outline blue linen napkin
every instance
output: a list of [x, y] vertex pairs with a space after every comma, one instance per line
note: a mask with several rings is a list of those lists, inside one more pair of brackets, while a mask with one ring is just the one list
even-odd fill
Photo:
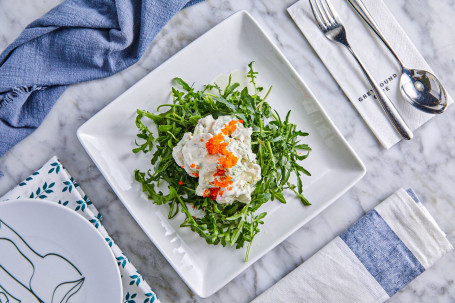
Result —
[[185, 7], [203, 1], [199, 0], [94, 0], [90, 1], [80, 0], [66, 0], [43, 16], [30, 24], [13, 43], [8, 46], [0, 56], [0, 157], [37, 128], [69, 84], [107, 77], [124, 69], [137, 62], [153, 39], [175, 13]]
[[17, 186], [0, 198], [0, 203], [3, 201], [22, 198], [43, 199], [58, 203], [71, 209], [83, 216], [94, 226], [107, 242], [117, 260], [117, 264], [121, 275], [123, 290], [123, 298], [122, 302], [131, 303], [135, 302], [140, 303], [158, 303], [160, 302], [155, 293], [130, 261], [109, 235], [102, 223], [102, 217], [92, 202], [73, 178], [54, 155], [43, 167], [34, 172]]
[[301, 265], [255, 299], [251, 303], [301, 302], [322, 303], [330, 302], [347, 303], [380, 303], [386, 301], [432, 265], [453, 248], [443, 232], [412, 190], [400, 189], [360, 219]]

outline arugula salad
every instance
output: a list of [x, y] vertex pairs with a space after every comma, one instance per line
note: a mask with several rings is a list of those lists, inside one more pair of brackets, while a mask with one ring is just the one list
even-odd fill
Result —
[[[256, 84], [257, 74], [250, 62], [247, 76], [253, 88], [251, 95], [247, 87], [240, 89], [240, 83], [231, 83], [231, 78], [224, 89], [215, 84], [205, 85], [203, 90], [197, 90], [178, 77], [173, 80], [183, 91], [172, 87], [172, 103], [159, 105], [156, 113], [137, 109], [136, 125], [139, 131], [133, 153], [150, 153], [153, 168], [147, 171], [135, 170], [135, 180], [141, 183], [143, 191], [152, 202], [159, 205], [169, 205], [168, 219], [173, 219], [180, 211], [186, 216], [180, 227], [188, 227], [211, 244], [230, 245], [240, 249], [247, 243], [245, 261], [247, 261], [252, 241], [260, 230], [259, 226], [264, 223], [265, 212], [258, 213], [258, 209], [266, 202], [276, 200], [282, 203], [286, 203], [283, 191], [289, 191], [296, 195], [304, 205], [311, 205], [302, 192], [302, 175], [311, 175], [300, 163], [310, 155], [311, 147], [299, 141], [308, 135], [289, 122], [290, 110], [283, 119], [266, 101], [272, 87], [261, 97], [265, 91]], [[290, 182], [291, 175], [296, 175], [296, 185]], [[165, 194], [160, 188], [164, 185], [168, 189]], [[150, 122], [154, 123], [157, 129], [153, 129]]]

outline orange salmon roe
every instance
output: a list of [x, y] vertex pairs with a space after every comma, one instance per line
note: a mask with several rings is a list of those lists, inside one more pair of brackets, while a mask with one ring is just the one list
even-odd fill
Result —
[[222, 133], [220, 133], [210, 138], [206, 143], [206, 148], [209, 154], [215, 154], [219, 153], [222, 154], [227, 152], [226, 147], [228, 146], [228, 142], [224, 142], [224, 137]]
[[209, 197], [213, 200], [215, 201], [218, 194], [220, 190], [220, 188], [214, 187], [215, 188], [206, 189], [204, 192], [203, 197]]
[[213, 184], [218, 187], [226, 187], [232, 184], [233, 183], [232, 178], [232, 177], [228, 175], [226, 176], [221, 176], [218, 181], [215, 177], [215, 179]]
[[224, 176], [225, 172], [225, 170], [223, 169], [218, 168], [214, 175], [212, 176]]
[[223, 129], [221, 129], [221, 132], [225, 135], [232, 135], [232, 133], [236, 130], [237, 126], [237, 120], [233, 120], [226, 124], [225, 124]]
[[[231, 152], [226, 149], [230, 142], [225, 142], [225, 136], [231, 136], [237, 127], [237, 122], [243, 123], [243, 120], [232, 120], [221, 129], [221, 132], [215, 135], [206, 142], [206, 148], [209, 154], [219, 154], [221, 155], [218, 161], [218, 170], [212, 175], [215, 177], [212, 183], [214, 187], [205, 190], [203, 197], [209, 197], [213, 200], [216, 200], [217, 195], [222, 196], [224, 192], [221, 188], [226, 188], [231, 191], [233, 182], [231, 177], [228, 173], [227, 169], [234, 167], [238, 163], [238, 158]], [[193, 168], [194, 163], [191, 167]]]
[[228, 154], [221, 157], [220, 158], [218, 164], [219, 162], [219, 165], [225, 168], [230, 168], [236, 165], [238, 158], [235, 156], [230, 152], [228, 152]]

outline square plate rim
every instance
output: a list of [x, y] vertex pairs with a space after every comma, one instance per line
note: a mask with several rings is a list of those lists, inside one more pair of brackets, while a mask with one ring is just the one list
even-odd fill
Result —
[[[241, 10], [234, 13], [217, 24], [166, 60], [139, 80], [129, 88], [100, 110], [88, 120], [78, 128], [76, 133], [78, 138], [88, 155], [100, 171], [119, 199], [147, 236], [150, 239], [173, 268], [185, 282], [189, 288], [202, 298], [209, 297], [218, 291], [242, 272], [273, 249], [291, 235], [297, 230], [317, 216], [335, 201], [344, 194], [363, 178], [367, 170], [363, 162], [341, 133], [313, 93], [279, 48], [273, 42], [264, 30], [248, 11]], [[151, 237], [139, 219], [122, 198], [118, 191], [118, 187], [114, 185], [107, 173], [93, 154], [84, 139], [84, 136], [91, 135], [85, 130], [90, 128], [90, 124], [106, 110], [114, 106], [117, 102], [121, 101], [122, 97], [131, 90], [135, 89], [141, 82], [146, 81], [149, 75], [161, 69], [170, 61], [175, 59], [183, 51], [187, 48], [195, 44], [203, 37], [209, 33], [214, 31], [225, 23], [236, 18], [246, 17], [253, 23], [255, 27], [263, 36], [269, 45], [284, 63], [286, 68], [291, 72], [302, 86], [306, 89], [309, 96], [313, 101], [338, 137], [343, 142], [344, 146], [355, 161], [357, 166], [356, 169], [357, 177], [352, 179], [347, 186], [336, 195], [323, 203], [319, 211], [306, 218], [301, 223], [296, 225], [286, 233], [282, 234], [270, 249], [266, 250], [259, 256], [251, 262], [245, 263], [231, 276], [225, 278], [219, 287], [215, 287], [209, 290], [204, 289], [200, 290], [195, 288], [193, 284], [178, 267], [174, 266], [162, 247], [159, 242]]]

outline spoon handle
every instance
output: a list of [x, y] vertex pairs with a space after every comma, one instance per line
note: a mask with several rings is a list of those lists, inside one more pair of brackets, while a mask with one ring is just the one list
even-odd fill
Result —
[[370, 73], [369, 73], [364, 65], [349, 45], [345, 45], [354, 57], [362, 69], [363, 72], [366, 77], [371, 85], [375, 95], [381, 107], [385, 113], [387, 117], [397, 131], [404, 139], [409, 140], [413, 139], [413, 133], [409, 128], [406, 123], [398, 112], [393, 104], [388, 97], [383, 91], [379, 84], [377, 84]]
[[387, 40], [377, 24], [361, 0], [348, 0], [348, 1], [353, 8], [357, 13], [369, 26], [377, 35], [387, 47], [403, 68], [405, 66], [404, 65], [398, 55], [394, 50]]

